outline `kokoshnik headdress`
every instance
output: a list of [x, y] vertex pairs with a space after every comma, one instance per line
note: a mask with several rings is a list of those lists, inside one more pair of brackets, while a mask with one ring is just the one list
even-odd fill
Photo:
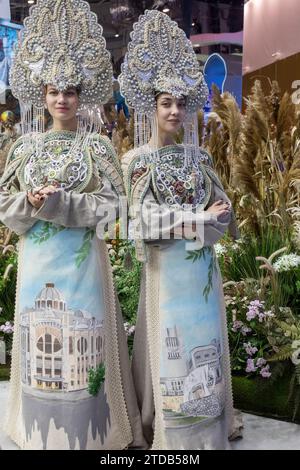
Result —
[[198, 146], [198, 124], [196, 111], [204, 106], [208, 95], [208, 90], [191, 43], [187, 38], [185, 34], [169, 16], [157, 10], [146, 10], [144, 15], [140, 16], [138, 21], [134, 24], [128, 49], [122, 68], [122, 72], [119, 78], [121, 92], [129, 105], [135, 112], [135, 147], [146, 144], [149, 140], [151, 135], [157, 140], [156, 101], [155, 96], [159, 93], [165, 92], [177, 97], [186, 97], [186, 105], [187, 115], [184, 125], [184, 142], [186, 148]]
[[38, 0], [36, 5], [30, 7], [30, 16], [25, 19], [21, 39], [15, 50], [15, 56], [10, 76], [11, 91], [20, 103], [21, 111], [22, 133], [28, 135], [32, 132], [44, 132], [44, 117], [45, 85], [51, 84], [56, 87], [59, 91], [63, 91], [70, 87], [80, 88], [80, 103], [78, 125], [76, 138], [77, 142], [82, 142], [82, 138], [92, 132], [100, 130], [101, 118], [99, 106], [107, 102], [112, 94], [112, 67], [110, 59], [110, 54], [106, 49], [106, 42], [102, 34], [103, 29], [97, 22], [97, 15], [91, 11], [88, 3], [81, 0]]

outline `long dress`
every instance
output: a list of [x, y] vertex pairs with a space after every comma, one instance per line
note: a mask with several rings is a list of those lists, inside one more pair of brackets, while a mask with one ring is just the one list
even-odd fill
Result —
[[[133, 355], [133, 375], [142, 417], [144, 434], [153, 449], [229, 449], [228, 439], [233, 427], [233, 409], [229, 351], [222, 281], [213, 245], [224, 233], [228, 227], [234, 237], [238, 236], [233, 213], [218, 220], [210, 213], [203, 211], [198, 215], [185, 204], [205, 208], [221, 198], [229, 201], [217, 176], [213, 171], [209, 154], [201, 149], [197, 149], [195, 157], [185, 160], [184, 148], [180, 145], [170, 145], [158, 150], [159, 159], [152, 163], [147, 163], [150, 147], [145, 146], [127, 153], [121, 160], [130, 207], [132, 235], [135, 239], [137, 257], [144, 263]], [[165, 239], [171, 228], [175, 234], [179, 226], [181, 232], [183, 211], [185, 219], [190, 223], [202, 221], [204, 245], [183, 239]]]
[[[0, 220], [19, 235], [18, 271], [10, 391], [5, 431], [23, 449], [122, 449], [130, 445], [144, 447], [138, 409], [133, 387], [123, 323], [114, 290], [112, 274], [105, 242], [95, 235], [96, 225], [104, 220], [106, 208], [111, 214], [118, 209], [118, 198], [123, 190], [120, 168], [109, 140], [95, 135], [86, 148], [74, 150], [75, 132], [51, 131], [45, 134], [43, 152], [38, 156], [27, 151], [21, 137], [10, 150], [6, 170], [1, 182], [0, 205]], [[55, 182], [61, 188], [46, 200], [38, 211], [28, 201], [26, 191]], [[98, 387], [90, 377], [93, 370], [99, 379]], [[92, 385], [100, 390], [95, 396], [89, 392]]]

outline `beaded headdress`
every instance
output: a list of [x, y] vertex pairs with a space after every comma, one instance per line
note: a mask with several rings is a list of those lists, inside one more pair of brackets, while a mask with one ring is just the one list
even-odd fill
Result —
[[196, 144], [198, 126], [195, 119], [195, 114], [198, 109], [204, 106], [208, 94], [208, 90], [195, 53], [191, 43], [187, 38], [184, 32], [168, 15], [156, 10], [146, 10], [144, 15], [140, 16], [138, 21], [134, 24], [128, 49], [119, 79], [121, 91], [127, 102], [135, 111], [135, 145], [139, 146], [145, 144], [150, 134], [155, 133], [155, 127], [156, 95], [163, 92], [168, 93], [178, 98], [184, 96], [186, 101], [187, 118], [185, 124], [185, 144]]
[[14, 60], [10, 76], [10, 83], [13, 95], [20, 100], [23, 133], [43, 131], [43, 124], [45, 85], [50, 84], [56, 87], [59, 91], [63, 91], [70, 87], [80, 88], [80, 128], [81, 134], [91, 131], [92, 126], [96, 131], [100, 124], [99, 105], [106, 103], [112, 94], [112, 67], [110, 59], [110, 54], [106, 49], [106, 43], [102, 34], [103, 29], [97, 22], [97, 15], [90, 11], [90, 7], [87, 2], [80, 0], [37, 0], [37, 4], [30, 8], [30, 16], [24, 20], [24, 29], [19, 43], [16, 47]]

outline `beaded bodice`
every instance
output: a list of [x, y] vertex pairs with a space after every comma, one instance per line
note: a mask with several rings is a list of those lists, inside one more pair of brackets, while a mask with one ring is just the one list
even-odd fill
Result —
[[66, 191], [89, 192], [100, 187], [103, 175], [108, 179], [119, 195], [123, 194], [122, 174], [119, 162], [109, 139], [98, 134], [92, 135], [88, 143], [84, 144], [80, 147], [76, 143], [76, 133], [68, 131], [51, 131], [43, 135], [42, 151], [35, 152], [34, 145], [29, 147], [23, 137], [18, 139], [9, 151], [6, 168], [0, 182], [2, 187], [17, 179], [17, 186], [22, 192], [47, 185], [54, 184]]
[[[92, 159], [90, 153], [89, 148], [79, 148], [74, 146], [75, 132], [65, 131], [52, 131], [44, 135], [43, 150], [40, 154], [32, 151], [22, 159], [22, 163], [17, 171], [17, 175], [22, 189], [35, 189], [47, 185], [53, 184], [67, 191], [71, 190], [82, 191], [90, 179], [92, 171]], [[22, 142], [14, 151], [16, 158], [24, 152], [24, 144]]]
[[131, 185], [134, 185], [137, 180], [146, 170], [148, 165], [150, 165], [151, 171], [151, 181], [154, 191], [159, 203], [165, 203], [170, 206], [183, 208], [192, 206], [194, 208], [200, 205], [206, 206], [209, 200], [211, 193], [211, 181], [207, 174], [205, 167], [211, 165], [210, 156], [202, 149], [197, 149], [196, 155], [192, 158], [187, 159], [184, 151], [184, 147], [180, 145], [171, 145], [159, 149], [155, 158], [148, 164], [146, 155], [141, 155], [138, 159], [134, 161], [131, 174]]

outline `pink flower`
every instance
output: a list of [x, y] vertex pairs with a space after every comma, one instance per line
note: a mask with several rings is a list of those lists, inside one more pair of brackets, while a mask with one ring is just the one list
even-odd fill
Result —
[[242, 321], [236, 320], [233, 323], [232, 327], [232, 331], [236, 332], [242, 328], [244, 324], [243, 323]]
[[243, 346], [246, 352], [249, 356], [251, 356], [257, 352], [258, 350], [254, 345], [253, 347], [249, 341], [248, 343], [244, 343]]
[[266, 360], [263, 358], [258, 358], [256, 362], [256, 366], [259, 367], [261, 367], [265, 365], [266, 364]]
[[268, 318], [273, 317], [274, 317], [274, 315], [271, 310], [265, 312], [264, 309], [264, 301], [255, 300], [250, 302], [246, 316], [247, 320], [250, 321], [258, 317], [258, 321], [261, 323]]
[[263, 378], [269, 378], [271, 376], [271, 372], [268, 370], [270, 369], [269, 365], [266, 365], [265, 367], [261, 369], [260, 374]]
[[241, 328], [241, 332], [243, 336], [245, 336], [249, 333], [253, 331], [252, 330], [250, 327], [244, 326]]
[[253, 301], [252, 302], [251, 300], [250, 305], [256, 307], [260, 307], [262, 308], [264, 303], [265, 303], [264, 301], [256, 300]]
[[247, 360], [247, 364], [246, 371], [247, 373], [254, 372], [257, 370], [257, 366], [256, 368], [254, 364], [254, 359], [248, 358]]
[[5, 324], [1, 325], [0, 327], [0, 331], [1, 331], [6, 334], [10, 334], [13, 333], [14, 329], [13, 323], [12, 325], [9, 321], [6, 321]]
[[259, 312], [257, 308], [255, 307], [249, 307], [248, 312], [247, 310], [246, 317], [248, 321], [250, 321], [255, 318], [258, 314]]

